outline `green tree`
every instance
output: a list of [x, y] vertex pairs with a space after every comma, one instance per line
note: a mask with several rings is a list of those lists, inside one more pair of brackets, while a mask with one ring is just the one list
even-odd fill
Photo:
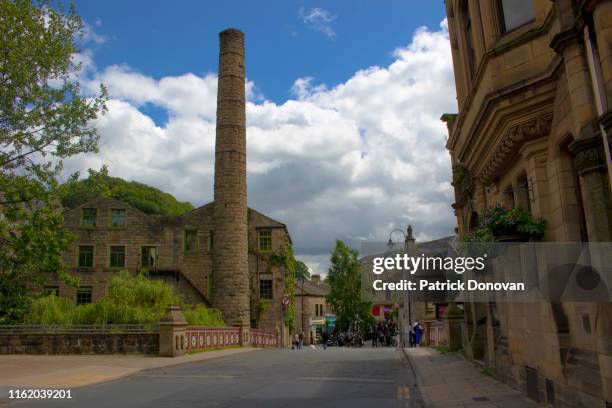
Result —
[[103, 166], [99, 171], [88, 169], [89, 176], [84, 179], [79, 179], [79, 174], [74, 174], [68, 182], [63, 186], [61, 203], [67, 208], [73, 208], [85, 203], [99, 196], [111, 197], [123, 201], [148, 214], [171, 215], [180, 215], [193, 210], [193, 206], [188, 202], [180, 202], [172, 195], [150, 186], [134, 181], [127, 181], [117, 177], [110, 177], [107, 166]]
[[66, 13], [59, 5], [44, 1], [34, 3], [28, 0], [0, 0], [0, 323], [19, 321], [27, 307], [26, 281], [31, 284], [40, 283], [40, 271], [57, 273], [69, 282], [74, 283], [64, 271], [61, 256], [72, 237], [63, 229], [57, 176], [62, 167], [62, 159], [81, 153], [97, 151], [98, 134], [90, 124], [105, 109], [106, 93], [102, 87], [98, 96], [88, 98], [81, 95], [78, 77], [80, 66], [74, 62], [73, 55], [78, 52], [75, 39], [83, 33], [83, 23], [72, 6]]
[[327, 302], [331, 307], [337, 317], [336, 324], [337, 329], [342, 330], [346, 330], [356, 325], [368, 325], [372, 323], [371, 307], [371, 303], [363, 301], [361, 297], [361, 266], [358, 257], [358, 252], [348, 247], [344, 242], [337, 240], [335, 248], [331, 255], [331, 266], [328, 273], [328, 282], [331, 288], [330, 294], [326, 298]]
[[306, 264], [302, 261], [296, 260], [296, 279], [299, 280], [307, 280], [311, 277], [309, 269]]

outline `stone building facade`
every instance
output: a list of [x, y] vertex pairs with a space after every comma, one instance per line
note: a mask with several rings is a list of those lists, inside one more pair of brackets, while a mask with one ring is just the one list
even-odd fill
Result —
[[[215, 233], [212, 202], [181, 216], [163, 216], [146, 214], [121, 201], [110, 198], [100, 197], [64, 213], [64, 226], [75, 235], [75, 240], [63, 258], [69, 272], [80, 279], [79, 290], [67, 285], [60, 279], [48, 279], [46, 290], [57, 290], [59, 295], [71, 298], [80, 303], [95, 302], [104, 296], [111, 276], [121, 270], [128, 270], [132, 276], [142, 270], [147, 270], [150, 276], [167, 282], [189, 303], [202, 303], [215, 306], [211, 301], [217, 287], [213, 284], [215, 277], [213, 266]], [[285, 293], [284, 268], [270, 262], [270, 255], [282, 249], [289, 235], [285, 225], [249, 208], [248, 213], [248, 289], [249, 309], [252, 327], [281, 330], [282, 321], [281, 299]], [[264, 313], [257, 313], [257, 306], [260, 301], [268, 303]]]
[[[610, 242], [612, 231], [612, 203], [610, 192], [608, 135], [610, 130], [612, 98], [612, 1], [532, 0], [445, 0], [457, 92], [458, 114], [443, 114], [449, 130], [448, 148], [453, 164], [454, 205], [460, 234], [467, 234], [477, 226], [479, 215], [494, 204], [521, 208], [548, 221], [544, 240], [566, 242]], [[530, 398], [557, 406], [603, 406], [612, 400], [612, 308], [611, 304], [581, 303], [550, 304], [545, 302], [529, 304], [492, 302], [466, 304], [466, 354], [471, 358], [483, 361], [495, 375], [522, 389]]]
[[295, 304], [296, 324], [295, 331], [298, 332], [302, 331], [305, 336], [305, 342], [308, 344], [319, 343], [321, 333], [325, 326], [325, 316], [332, 313], [326, 302], [326, 296], [330, 294], [331, 289], [329, 285], [321, 280], [320, 275], [315, 274], [308, 280], [297, 280], [295, 287]]

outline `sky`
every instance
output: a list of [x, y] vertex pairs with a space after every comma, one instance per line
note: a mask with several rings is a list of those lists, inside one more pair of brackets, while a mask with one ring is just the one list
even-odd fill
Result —
[[[452, 197], [450, 156], [445, 148], [447, 131], [439, 116], [457, 110], [449, 42], [443, 1], [391, 0], [382, 4], [366, 1], [247, 1], [225, 2], [193, 1], [171, 2], [117, 1], [95, 2], [76, 0], [76, 8], [86, 24], [76, 59], [82, 63], [80, 79], [84, 93], [94, 94], [102, 82], [109, 90], [108, 112], [92, 123], [100, 133], [100, 153], [76, 156], [64, 162], [65, 174], [108, 165], [111, 175], [152, 185], [196, 206], [213, 200], [214, 143], [219, 31], [232, 26], [245, 32], [247, 84], [247, 161], [249, 206], [286, 224], [293, 239], [295, 256], [306, 262], [313, 272], [325, 273], [337, 238], [359, 250], [363, 242], [387, 242], [391, 230], [412, 224], [417, 239], [422, 241], [452, 235], [456, 222], [451, 207]], [[404, 239], [398, 233], [392, 239]]]

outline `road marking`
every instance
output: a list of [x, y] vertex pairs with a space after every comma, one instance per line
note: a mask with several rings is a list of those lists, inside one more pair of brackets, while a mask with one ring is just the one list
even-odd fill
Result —
[[402, 385], [397, 387], [397, 399], [400, 400], [409, 400], [410, 398], [410, 387], [406, 385]]
[[296, 380], [307, 381], [317, 381], [326, 382], [330, 381], [341, 382], [366, 383], [375, 383], [392, 384], [395, 382], [391, 380], [385, 380], [377, 378], [357, 378], [335, 377], [301, 377]]

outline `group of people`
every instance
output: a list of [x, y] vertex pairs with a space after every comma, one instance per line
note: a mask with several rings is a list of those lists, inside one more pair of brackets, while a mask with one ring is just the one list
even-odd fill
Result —
[[[387, 346], [398, 346], [398, 325], [393, 319], [377, 321], [367, 332], [365, 337], [371, 339], [372, 347]], [[334, 332], [330, 333], [326, 331], [321, 332], [321, 342], [325, 350], [328, 345], [336, 345], [340, 347], [361, 347], [364, 343], [364, 336], [360, 330], [351, 330], [344, 332]], [[409, 347], [420, 347], [423, 336], [424, 329], [424, 325], [423, 321], [416, 321], [410, 324], [409, 333]], [[292, 349], [302, 349], [304, 346], [304, 333], [301, 331], [294, 333]]]
[[359, 347], [363, 346], [363, 336], [360, 330], [349, 330], [345, 332], [340, 332], [334, 333], [333, 341], [337, 346], [342, 347]]
[[372, 343], [372, 347], [385, 346], [397, 346], [398, 324], [392, 319], [388, 320], [383, 320], [379, 321], [371, 327], [369, 335], [371, 338]]
[[424, 326], [423, 321], [416, 321], [411, 324], [409, 334], [409, 347], [419, 347], [423, 336]]
[[[361, 331], [357, 330], [339, 331], [329, 332], [325, 330], [321, 332], [320, 337], [321, 343], [324, 349], [331, 345], [341, 347], [361, 347], [364, 343], [364, 337]], [[298, 331], [293, 336], [292, 341], [293, 339], [292, 349], [298, 350], [304, 348], [304, 335], [303, 331]], [[313, 341], [311, 338], [311, 345]]]

